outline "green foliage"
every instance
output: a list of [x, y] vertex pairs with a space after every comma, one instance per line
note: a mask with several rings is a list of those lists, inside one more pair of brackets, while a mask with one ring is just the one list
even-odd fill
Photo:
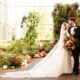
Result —
[[22, 62], [22, 59], [20, 57], [16, 56], [11, 56], [9, 59], [9, 60], [11, 64], [11, 66], [20, 67]]
[[16, 67], [20, 67], [21, 66], [22, 58], [23, 60], [24, 56], [20, 54], [15, 54], [4, 52], [3, 51], [0, 55], [0, 68], [4, 66], [5, 65], [9, 68], [13, 67], [12, 66]]
[[80, 27], [80, 10], [78, 10], [77, 13], [77, 17], [76, 22], [78, 27]]
[[26, 17], [27, 21], [27, 27], [29, 28], [27, 32], [25, 37], [24, 38], [24, 42], [25, 42], [31, 46], [34, 45], [37, 37], [36, 27], [38, 27], [39, 21], [40, 20], [39, 13], [35, 12], [30, 12], [32, 13], [28, 13], [30, 14]]
[[11, 64], [9, 61], [10, 54], [3, 52], [0, 54], [0, 67], [3, 67], [5, 65], [10, 66]]
[[80, 16], [79, 16], [76, 21], [78, 27], [80, 28]]
[[[79, 17], [80, 12], [79, 14], [80, 10], [77, 8], [79, 7], [77, 3], [71, 4], [72, 5], [68, 4], [65, 4], [65, 5], [58, 3], [60, 4], [56, 4], [52, 14], [53, 16], [53, 20], [54, 26], [53, 24], [54, 28], [54, 31], [53, 29], [54, 33], [53, 35], [56, 42], [59, 38], [60, 28], [62, 23], [66, 20], [68, 20], [69, 17], [76, 17], [76, 19], [78, 15]], [[80, 23], [79, 21], [78, 25]]]
[[52, 44], [48, 42], [46, 42], [43, 44], [44, 50], [44, 51], [49, 52], [52, 48]]
[[53, 44], [48, 41], [44, 41], [43, 40], [42, 45], [43, 46], [39, 47], [39, 52], [44, 51], [48, 53], [52, 48], [53, 46], [51, 45]]
[[22, 21], [21, 23], [25, 22], [27, 18], [26, 16], [23, 16]]
[[16, 41], [12, 41], [12, 42], [8, 47], [8, 51], [13, 53], [18, 54], [22, 53], [23, 49], [23, 41], [21, 40], [14, 40]]
[[28, 16], [26, 17], [27, 23], [26, 22], [28, 29], [28, 30], [26, 34], [26, 35], [23, 40], [24, 46], [24, 48], [28, 50], [28, 54], [33, 57], [37, 50], [36, 49], [36, 44], [35, 46], [36, 42], [37, 34], [36, 28], [38, 27], [40, 20], [40, 18], [39, 13], [35, 12], [30, 12]]

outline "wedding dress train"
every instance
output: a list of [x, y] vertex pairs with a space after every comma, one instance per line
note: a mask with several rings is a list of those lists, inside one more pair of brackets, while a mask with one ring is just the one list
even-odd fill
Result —
[[67, 30], [65, 30], [65, 28], [64, 24], [62, 24], [61, 29], [60, 36], [59, 40], [55, 46], [49, 53], [45, 58], [38, 63], [32, 68], [29, 70], [24, 71], [10, 72], [3, 75], [0, 75], [0, 76], [4, 77], [19, 78], [25, 78], [26, 77], [30, 78], [34, 78], [49, 77], [58, 77], [63, 74], [66, 73], [71, 73], [72, 72], [72, 68], [71, 59], [70, 52], [64, 48], [64, 39], [66, 32], [67, 34]]

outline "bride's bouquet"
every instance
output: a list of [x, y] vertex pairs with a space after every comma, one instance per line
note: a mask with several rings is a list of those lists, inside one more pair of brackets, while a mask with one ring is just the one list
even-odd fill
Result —
[[72, 37], [66, 37], [64, 40], [64, 46], [67, 50], [71, 50], [75, 48], [75, 39]]

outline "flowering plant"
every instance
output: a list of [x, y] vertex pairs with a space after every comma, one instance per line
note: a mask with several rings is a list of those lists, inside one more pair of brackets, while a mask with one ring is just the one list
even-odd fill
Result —
[[22, 62], [22, 59], [16, 56], [12, 56], [11, 58], [10, 56], [10, 60], [11, 66], [20, 67]]

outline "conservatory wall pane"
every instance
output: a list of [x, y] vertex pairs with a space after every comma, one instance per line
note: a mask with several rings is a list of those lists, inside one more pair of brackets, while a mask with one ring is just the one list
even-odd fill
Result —
[[1, 2], [0, 4], [0, 25], [1, 23]]
[[[23, 16], [28, 14], [30, 12], [35, 11], [39, 12], [47, 17], [44, 17], [46, 18], [42, 20], [44, 21], [40, 24], [45, 26], [42, 27], [49, 29], [47, 30], [51, 30], [49, 31], [52, 32], [51, 29], [52, 31], [52, 17], [51, 13], [52, 13], [54, 7], [53, 7], [56, 3], [60, 2], [63, 3], [61, 2], [67, 3], [71, 3], [76, 1], [80, 2], [79, 0], [48, 0], [50, 1], [44, 0], [45, 1], [41, 0], [0, 0], [0, 26], [1, 24], [0, 28], [6, 32], [4, 34], [5, 38], [3, 39], [7, 39], [10, 38], [11, 40], [12, 36], [13, 29], [15, 29], [14, 31], [15, 31], [17, 35], [16, 29], [19, 28], [20, 28], [21, 24], [21, 21]], [[2, 34], [1, 32], [0, 36], [2, 37], [3, 32]], [[47, 35], [46, 31], [45, 34], [46, 35]], [[1, 26], [3, 25], [4, 27]], [[44, 32], [43, 30], [42, 32]]]
[[3, 40], [3, 26], [4, 25], [0, 24], [0, 29], [1, 27], [0, 32], [0, 40]]
[[7, 24], [15, 24], [15, 7], [7, 7], [7, 17], [8, 15], [7, 20]]
[[9, 41], [10, 40], [11, 42], [12, 38], [12, 35], [14, 27], [14, 25], [7, 24], [6, 27], [6, 40]]
[[15, 1], [18, 1], [18, 4], [20, 0], [7, 0], [7, 5], [10, 6], [15, 6]]
[[0, 31], [0, 41], [2, 38], [2, 27], [1, 26], [2, 26], [0, 22], [0, 28], [1, 28]]

